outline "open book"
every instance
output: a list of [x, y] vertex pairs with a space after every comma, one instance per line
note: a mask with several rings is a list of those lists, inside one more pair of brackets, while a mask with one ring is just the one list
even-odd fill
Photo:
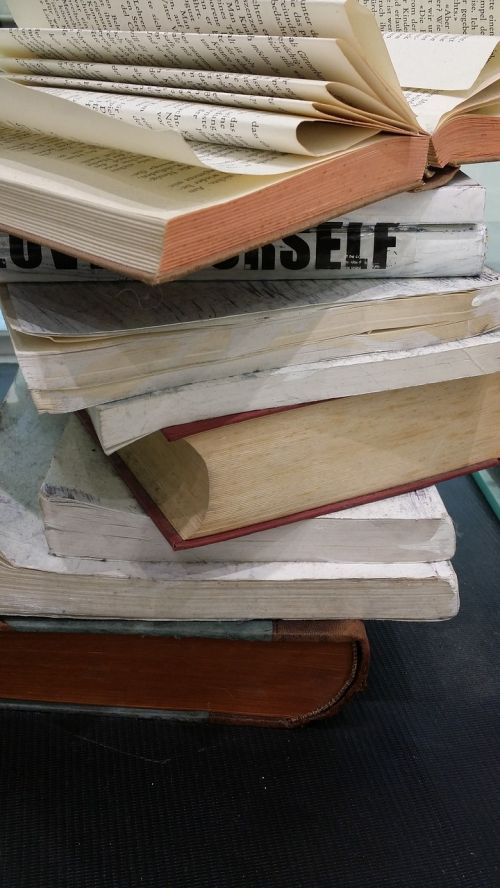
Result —
[[0, 32], [0, 66], [6, 75], [0, 82], [0, 208], [6, 229], [154, 282], [174, 277], [380, 197], [410, 188], [423, 178], [429, 162], [437, 167], [500, 157], [499, 77], [495, 37], [437, 38], [433, 35], [387, 34], [384, 40], [372, 13], [354, 0], [307, 0], [291, 10], [265, 0], [253, 4], [213, 2], [206, 10], [173, 1], [167, 10], [160, 0], [134, 4], [133, 15], [117, 0], [103, 4], [87, 0], [72, 1], [12, 0], [11, 10], [20, 28]]

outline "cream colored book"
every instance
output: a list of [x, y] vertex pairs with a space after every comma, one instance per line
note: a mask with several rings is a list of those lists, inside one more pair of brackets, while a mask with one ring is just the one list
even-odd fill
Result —
[[129, 487], [174, 548], [190, 548], [292, 522], [429, 485], [443, 479], [494, 465], [500, 460], [500, 372], [469, 378], [306, 404], [260, 413], [250, 412], [182, 426], [164, 428], [123, 447], [115, 461]]
[[96, 562], [75, 557], [62, 558], [49, 554], [38, 503], [39, 489], [67, 419], [60, 417], [38, 417], [29, 399], [19, 376], [1, 410], [0, 509], [0, 612], [7, 616], [29, 616], [157, 620], [238, 620], [271, 618], [304, 619], [364, 618], [371, 619], [436, 620], [453, 617], [458, 609], [457, 579], [449, 562], [371, 565], [308, 562], [160, 564], [132, 563], [125, 565], [119, 561]]
[[374, 15], [355, 0], [304, 0], [293, 12], [268, 0], [226, 2], [217, 0], [206, 8], [159, 0], [134, 4], [134, 16], [120, 0], [107, 0], [105, 12], [96, 0], [50, 0], [14, 0], [12, 11], [20, 27], [0, 32], [0, 65], [6, 75], [0, 83], [0, 215], [7, 231], [155, 283], [203, 267], [389, 194], [404, 190], [450, 164], [500, 158], [499, 75], [494, 57], [498, 38], [472, 36], [444, 42], [415, 34], [382, 35]]
[[435, 487], [415, 492], [244, 537], [190, 550], [175, 552], [138, 504], [111, 464], [76, 417], [70, 416], [41, 487], [40, 502], [49, 549], [55, 555], [110, 560], [168, 562], [285, 562], [289, 561], [378, 563], [440, 561], [452, 558], [455, 548], [455, 534], [453, 524]]
[[110, 282], [62, 284], [11, 284], [2, 299], [2, 306], [17, 357], [38, 409], [50, 412], [67, 412], [154, 391], [272, 369], [364, 354], [405, 350], [448, 342], [498, 329], [500, 318], [500, 274], [486, 270], [480, 277], [432, 279], [244, 282], [176, 282], [153, 289], [136, 282]]

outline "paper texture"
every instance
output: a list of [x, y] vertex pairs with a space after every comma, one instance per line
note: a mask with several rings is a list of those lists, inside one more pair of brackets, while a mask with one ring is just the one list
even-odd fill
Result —
[[454, 91], [465, 91], [473, 86], [499, 43], [500, 38], [459, 35], [399, 33], [390, 33], [385, 35], [386, 44], [401, 86], [429, 90]]
[[[445, 32], [459, 34], [495, 35], [500, 33], [500, 0], [418, 0], [361, 0], [374, 14], [383, 30], [413, 32]], [[16, 0], [19, 4], [25, 0]]]
[[[361, 142], [376, 131], [321, 122], [284, 115], [221, 108], [151, 99], [142, 100], [132, 96], [121, 97], [65, 90], [30, 88], [0, 79], [0, 122], [7, 126], [33, 129], [50, 136], [79, 141], [83, 139], [99, 146], [173, 161], [179, 164], [205, 167], [228, 173], [247, 175], [277, 174], [295, 170], [314, 162], [313, 158], [345, 150]], [[214, 141], [194, 141], [201, 136]]]
[[279, 311], [305, 318], [317, 308], [344, 304], [396, 299], [427, 294], [485, 292], [485, 300], [495, 302], [500, 298], [500, 274], [487, 269], [477, 278], [408, 279], [392, 280], [338, 280], [333, 285], [327, 281], [284, 281], [269, 283], [222, 282], [215, 284], [176, 282], [152, 288], [133, 282], [96, 284], [91, 288], [84, 284], [76, 284], [71, 288], [46, 285], [9, 285], [9, 299], [4, 302], [4, 313], [13, 328], [24, 335], [71, 338], [125, 335], [156, 330], [181, 329], [183, 325], [221, 326], [223, 332], [227, 319], [249, 317], [252, 327], [257, 316]]

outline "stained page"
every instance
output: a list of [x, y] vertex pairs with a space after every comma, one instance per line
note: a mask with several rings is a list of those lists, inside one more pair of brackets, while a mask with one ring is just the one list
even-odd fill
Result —
[[[373, 12], [383, 30], [388, 31], [423, 32], [444, 32], [456, 34], [500, 35], [500, 0], [417, 0], [360, 0], [367, 8]], [[25, 0], [16, 0], [19, 4]]]
[[[285, 115], [159, 100], [52, 89], [29, 88], [4, 80], [0, 84], [0, 119], [3, 125], [24, 127], [42, 132], [47, 135], [92, 142], [97, 145], [197, 166], [204, 166], [230, 173], [261, 175], [280, 173], [299, 168], [312, 162], [306, 158], [325, 156], [333, 152], [345, 150], [363, 141], [372, 130], [326, 123]], [[291, 151], [289, 156], [280, 153]]]
[[405, 88], [445, 91], [461, 91], [470, 89], [478, 78], [500, 41], [495, 37], [460, 36], [428, 34], [413, 34], [393, 33], [385, 35], [386, 43], [401, 86]]

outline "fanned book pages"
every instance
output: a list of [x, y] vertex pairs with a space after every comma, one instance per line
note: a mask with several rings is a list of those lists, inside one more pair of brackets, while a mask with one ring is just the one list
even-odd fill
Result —
[[109, 461], [76, 417], [70, 417], [41, 487], [40, 502], [49, 549], [55, 555], [110, 560], [169, 562], [177, 561], [246, 562], [318, 561], [391, 563], [446, 560], [454, 556], [455, 534], [452, 522], [435, 488], [427, 489], [315, 518], [305, 521], [204, 547], [175, 552], [149, 517], [140, 507]]
[[75, 557], [62, 558], [49, 554], [38, 503], [39, 491], [67, 419], [60, 417], [38, 417], [19, 376], [1, 410], [2, 448], [0, 463], [0, 613], [12, 616], [154, 620], [349, 619], [401, 619], [434, 620], [454, 617], [458, 608], [457, 581], [450, 564], [446, 561], [427, 563], [359, 564], [306, 562], [159, 564], [141, 562], [124, 565], [122, 561], [93, 562]]
[[[307, 0], [293, 11], [265, 0], [249, 5], [240, 0], [230, 5], [218, 0], [207, 8], [160, 0], [134, 4], [134, 14], [118, 0], [98, 1], [18, 0], [11, 7], [19, 27], [0, 32], [1, 66], [5, 74], [1, 84], [0, 206], [5, 229], [150, 282], [158, 282], [209, 265], [375, 199], [413, 187], [437, 168], [500, 157], [500, 121], [498, 117], [494, 37], [466, 37], [464, 42], [432, 40], [404, 34], [385, 41], [371, 12], [354, 0]], [[427, 92], [438, 98], [428, 107]]]
[[[304, 237], [295, 237], [256, 249], [205, 270], [206, 275], [225, 277], [242, 274], [251, 276], [311, 277], [393, 275], [460, 275], [480, 272], [484, 255], [485, 229], [485, 188], [459, 171], [452, 180], [441, 188], [409, 192], [379, 201], [307, 231]], [[82, 259], [0, 232], [0, 282], [32, 282], [114, 279], [120, 277], [119, 273], [104, 269]], [[437, 251], [430, 239], [438, 237], [439, 246]], [[401, 256], [402, 242], [407, 245]]]
[[500, 319], [500, 275], [487, 270], [478, 278], [324, 281], [228, 282], [177, 282], [154, 288], [136, 282], [110, 282], [62, 284], [11, 284], [1, 302], [19, 362], [38, 408], [50, 412], [67, 412], [168, 387], [181, 386], [271, 369], [356, 355], [422, 347], [498, 330]]
[[237, 415], [166, 428], [123, 447], [112, 459], [128, 486], [174, 548], [189, 548], [304, 519], [432, 484], [439, 480], [497, 464], [500, 456], [500, 373], [465, 379]]
[[193, 623], [131, 621], [0, 618], [0, 708], [28, 708], [155, 717], [187, 721], [220, 722], [249, 725], [291, 727], [334, 715], [357, 692], [364, 688], [368, 674], [370, 651], [364, 625], [358, 621], [272, 621]]

